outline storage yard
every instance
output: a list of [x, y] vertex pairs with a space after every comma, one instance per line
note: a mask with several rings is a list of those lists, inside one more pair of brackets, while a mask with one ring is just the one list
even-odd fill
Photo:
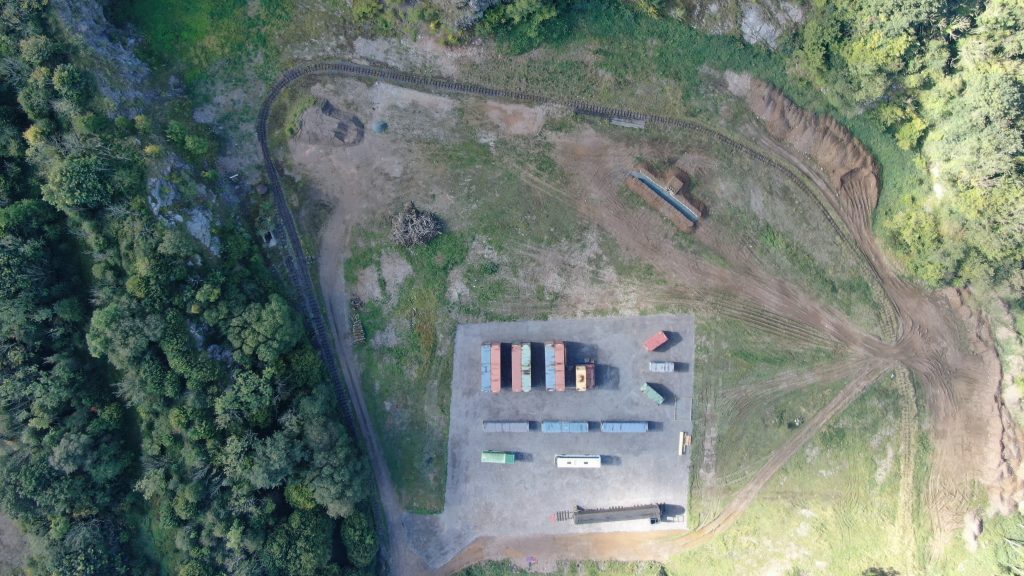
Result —
[[[693, 380], [694, 328], [693, 316], [653, 316], [517, 322], [462, 325], [457, 330], [452, 391], [447, 486], [444, 513], [431, 519], [407, 518], [412, 533], [441, 532], [444, 545], [459, 549], [475, 536], [553, 534], [576, 532], [676, 529], [686, 526], [690, 462], [690, 453], [678, 453], [682, 433], [692, 433], [691, 407]], [[571, 382], [561, 390], [555, 383], [549, 388], [547, 374], [556, 372], [554, 364], [546, 361], [556, 342], [564, 342], [565, 364], [556, 370]], [[659, 509], [661, 518], [655, 523], [647, 512], [638, 516], [612, 511], [626, 508]], [[674, 372], [654, 374], [648, 370], [650, 361], [674, 362]], [[663, 330], [667, 335], [653, 353], [646, 350], [644, 342]], [[532, 382], [525, 382], [523, 352], [530, 343]], [[659, 404], [641, 389], [650, 381], [665, 401]], [[595, 512], [584, 522], [573, 521], [577, 508]], [[576, 366], [584, 366], [585, 391], [577, 387]], [[497, 387], [492, 387], [494, 372], [507, 370]], [[444, 556], [448, 551], [438, 549], [427, 553]], [[495, 365], [495, 354], [500, 354], [503, 360]]]

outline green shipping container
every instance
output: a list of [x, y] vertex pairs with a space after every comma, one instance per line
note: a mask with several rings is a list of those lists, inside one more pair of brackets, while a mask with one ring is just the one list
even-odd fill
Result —
[[650, 399], [659, 405], [663, 404], [664, 400], [663, 396], [659, 393], [647, 383], [644, 383], [641, 387], [641, 391]]
[[488, 451], [483, 451], [481, 454], [481, 462], [484, 463], [511, 464], [515, 462], [515, 454], [510, 452]]

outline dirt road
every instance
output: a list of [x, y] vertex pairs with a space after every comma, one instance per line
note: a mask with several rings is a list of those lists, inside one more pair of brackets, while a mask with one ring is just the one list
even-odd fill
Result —
[[[291, 268], [330, 374], [368, 451], [382, 502], [376, 518], [384, 540], [382, 550], [392, 574], [449, 573], [488, 558], [520, 557], [523, 550], [545, 551], [562, 558], [661, 559], [707, 541], [733, 524], [784, 464], [836, 415], [844, 410], [885, 370], [904, 365], [913, 373], [925, 395], [935, 426], [934, 498], [946, 498], [974, 480], [985, 482], [999, 460], [998, 360], [978, 341], [985, 341], [984, 327], [966, 331], [952, 299], [929, 294], [899, 278], [876, 242], [870, 224], [875, 201], [861, 187], [836, 186], [812, 159], [795, 153], [786, 143], [767, 139], [756, 144], [741, 141], [696, 122], [591, 105], [580, 101], [558, 102], [536, 96], [403, 73], [383, 68], [341, 62], [306, 66], [288, 71], [271, 91], [263, 105], [257, 129], [266, 169], [293, 260]], [[824, 210], [839, 237], [845, 239], [860, 255], [881, 290], [888, 319], [881, 335], [869, 334], [834, 309], [815, 300], [794, 285], [751, 266], [728, 269], [695, 259], [687, 275], [701, 277], [701, 287], [680, 278], [677, 267], [654, 264], [671, 281], [680, 281], [680, 298], [714, 302], [715, 311], [746, 321], [766, 331], [801, 340], [825, 340], [840, 344], [855, 360], [825, 373], [829, 377], [849, 377], [851, 382], [770, 457], [718, 516], [690, 533], [668, 535], [610, 533], [556, 538], [478, 539], [440, 569], [428, 570], [415, 554], [401, 527], [403, 515], [361, 392], [344, 315], [326, 320], [315, 294], [292, 215], [287, 208], [267, 142], [268, 111], [283, 89], [301, 77], [332, 74], [381, 79], [424, 89], [476, 95], [494, 99], [566, 106], [577, 114], [603, 118], [630, 118], [692, 131], [722, 144], [794, 179]], [[613, 230], [630, 227], [617, 237], [657, 256], [659, 248], [636, 225], [613, 220], [601, 223]], [[336, 299], [345, 295], [331, 279], [340, 277], [334, 264], [320, 270], [322, 287]], [[715, 301], [719, 294], [733, 294], [731, 298]], [[344, 310], [346, 306], [328, 306], [330, 310]]]

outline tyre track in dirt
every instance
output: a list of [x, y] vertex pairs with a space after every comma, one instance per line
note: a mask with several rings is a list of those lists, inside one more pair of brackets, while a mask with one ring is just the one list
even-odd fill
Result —
[[[287, 71], [272, 87], [262, 105], [257, 124], [257, 134], [281, 230], [287, 245], [288, 269], [329, 376], [336, 389], [346, 422], [363, 442], [373, 469], [381, 499], [373, 514], [381, 537], [381, 554], [386, 566], [395, 574], [446, 573], [486, 558], [514, 556], [517, 550], [534, 546], [563, 551], [562, 556], [634, 559], [659, 558], [706, 542], [731, 526], [781, 467], [833, 417], [855, 400], [885, 368], [902, 363], [910, 367], [928, 388], [938, 388], [949, 401], [958, 395], [950, 381], [956, 356], [946, 359], [941, 354], [956, 349], [956, 342], [943, 341], [936, 352], [933, 338], [945, 336], [949, 327], [933, 313], [920, 290], [899, 279], [875, 242], [870, 226], [870, 207], [861, 197], [843, 198], [789, 151], [770, 141], [760, 150], [697, 122], [605, 107], [577, 100], [553, 99], [516, 91], [501, 90], [347, 62], [304, 65]], [[678, 296], [711, 307], [714, 311], [747, 322], [771, 334], [801, 342], [839, 344], [870, 360], [869, 366], [779, 448], [714, 519], [684, 536], [609, 533], [507, 540], [479, 538], [439, 570], [427, 570], [407, 542], [399, 526], [403, 514], [369, 418], [350, 351], [332, 341], [307, 265], [306, 257], [269, 147], [267, 126], [271, 109], [280, 94], [297, 79], [322, 75], [338, 75], [381, 80], [433, 90], [535, 104], [562, 104], [580, 116], [639, 120], [688, 131], [721, 144], [787, 176], [818, 203], [836, 233], [859, 254], [882, 292], [883, 310], [883, 340], [864, 332], [833, 308], [827, 307], [784, 280], [760, 274], [755, 266], [742, 270], [746, 281], [696, 257], [689, 275], [700, 274], [707, 286], [692, 286], [684, 280]], [[676, 266], [661, 266], [672, 280], [682, 280]], [[750, 283], [756, 288], [740, 291], [740, 298], [722, 297]], [[343, 361], [346, 378], [342, 379], [337, 357]], [[957, 402], [947, 402], [945, 407], [955, 413]], [[651, 248], [649, 242], [638, 242], [634, 248]], [[652, 256], [665, 255], [657, 249]]]

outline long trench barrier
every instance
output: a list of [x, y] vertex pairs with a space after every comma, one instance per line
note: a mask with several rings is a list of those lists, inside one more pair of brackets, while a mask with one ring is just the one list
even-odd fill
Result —
[[[319, 303], [309, 269], [309, 260], [302, 245], [293, 216], [288, 206], [268, 142], [267, 127], [272, 107], [283, 91], [296, 81], [309, 77], [337, 75], [378, 80], [447, 92], [535, 104], [552, 104], [566, 107], [577, 115], [609, 120], [620, 119], [645, 122], [697, 134], [754, 160], [785, 175], [807, 195], [818, 197], [800, 173], [759, 151], [697, 122], [593, 104], [579, 99], [558, 99], [512, 90], [506, 90], [393, 70], [383, 67], [345, 62], [326, 62], [299, 66], [286, 71], [273, 85], [263, 101], [257, 120], [257, 135], [265, 168], [279, 221], [278, 230], [282, 232], [290, 251], [286, 264], [292, 281], [297, 289], [301, 304], [342, 409], [346, 425], [368, 445], [368, 439], [373, 431], [361, 429], [361, 422], [354, 417], [351, 394], [345, 388], [324, 313]], [[375, 520], [380, 538], [382, 558], [387, 558], [387, 530], [379, 499], [375, 499]], [[857, 253], [857, 248], [823, 202], [819, 202], [824, 216], [837, 231], [847, 247]], [[886, 305], [884, 328], [889, 339], [896, 339], [895, 312]], [[882, 286], [880, 275], [871, 262], [864, 262], [878, 286]]]

